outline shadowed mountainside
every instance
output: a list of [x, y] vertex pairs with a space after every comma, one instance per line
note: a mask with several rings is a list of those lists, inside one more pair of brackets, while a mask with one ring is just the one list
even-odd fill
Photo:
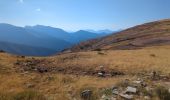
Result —
[[19, 55], [31, 56], [29, 55], [36, 56], [48, 56], [53, 54], [57, 52], [57, 51], [51, 49], [40, 47], [35, 47], [26, 45], [18, 44], [13, 43], [5, 42], [0, 41], [0, 50], [2, 50], [9, 53]]

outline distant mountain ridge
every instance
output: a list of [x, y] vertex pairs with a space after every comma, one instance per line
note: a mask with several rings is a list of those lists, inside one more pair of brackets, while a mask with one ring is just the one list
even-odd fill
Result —
[[[86, 31], [78, 31], [73, 33], [69, 33], [61, 29], [48, 26], [39, 25], [33, 26], [18, 27], [13, 25], [2, 23], [0, 25], [0, 46], [1, 44], [4, 45], [0, 47], [0, 49], [14, 54], [18, 54], [34, 56], [34, 55], [39, 56], [49, 55], [54, 54], [72, 46], [79, 43], [80, 42], [85, 41], [91, 39], [97, 38], [102, 36], [106, 34], [98, 34]], [[44, 54], [40, 53], [42, 52], [47, 52]], [[8, 44], [6, 46], [6, 48], [4, 44]], [[29, 47], [30, 49], [27, 48]]]
[[100, 30], [95, 31], [97, 30], [87, 29], [85, 31], [91, 32], [99, 34], [103, 33], [108, 34], [114, 33], [114, 31], [108, 29]]

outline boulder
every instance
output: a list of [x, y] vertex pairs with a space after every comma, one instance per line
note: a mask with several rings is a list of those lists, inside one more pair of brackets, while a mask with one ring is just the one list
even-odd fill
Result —
[[128, 86], [126, 90], [126, 93], [137, 93], [137, 88], [132, 87]]

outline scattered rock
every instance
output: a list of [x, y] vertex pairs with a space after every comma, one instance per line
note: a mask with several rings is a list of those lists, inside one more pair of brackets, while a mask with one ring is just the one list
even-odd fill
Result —
[[114, 97], [111, 97], [111, 100], [118, 100]]
[[124, 73], [119, 71], [111, 71], [111, 76], [124, 75]]
[[100, 71], [99, 73], [98, 71], [98, 76], [101, 77], [105, 77], [105, 73], [107, 72], [104, 71]]
[[118, 87], [116, 86], [112, 86], [112, 90], [118, 89]]
[[126, 90], [126, 93], [136, 93], [137, 92], [137, 88], [132, 87], [128, 86]]
[[144, 82], [142, 82], [141, 85], [143, 87], [147, 87], [147, 84]]
[[92, 91], [90, 90], [85, 90], [81, 92], [81, 98], [87, 100], [89, 100], [92, 94]]
[[117, 95], [119, 94], [118, 87], [114, 86], [112, 86], [112, 94]]
[[141, 81], [133, 81], [133, 83], [137, 84], [141, 84], [143, 82]]
[[99, 72], [98, 75], [98, 77], [104, 77], [104, 74]]
[[115, 95], [118, 95], [119, 93], [117, 89], [115, 89], [111, 92]]
[[144, 96], [144, 98], [145, 100], [149, 100], [152, 99], [148, 96]]
[[108, 96], [104, 95], [103, 95], [101, 99], [102, 100], [110, 100], [110, 98]]
[[132, 100], [133, 99], [133, 95], [123, 94], [121, 94], [119, 95], [125, 99]]
[[37, 71], [41, 73], [48, 72], [48, 69], [44, 67], [39, 67], [38, 66]]
[[34, 84], [28, 83], [30, 84], [26, 84], [27, 88], [34, 88], [36, 86]]
[[102, 65], [98, 67], [101, 69], [99, 70], [104, 70], [104, 66]]
[[118, 100], [116, 98], [107, 96], [105, 95], [104, 94], [100, 100]]

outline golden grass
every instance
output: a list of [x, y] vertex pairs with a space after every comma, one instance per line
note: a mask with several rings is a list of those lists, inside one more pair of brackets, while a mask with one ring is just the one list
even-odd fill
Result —
[[[21, 60], [25, 58], [18, 58], [16, 56], [12, 56], [7, 54], [0, 53], [0, 93], [18, 93], [22, 92], [26, 90], [35, 90], [47, 97], [51, 100], [70, 100], [74, 98], [80, 98], [80, 92], [85, 89], [92, 89], [94, 92], [94, 97], [98, 97], [100, 93], [99, 89], [106, 87], [110, 87], [113, 85], [118, 83], [123, 80], [127, 78], [134, 78], [136, 77], [131, 75], [138, 73], [142, 71], [147, 71], [149, 72], [153, 70], [160, 71], [166, 74], [170, 73], [170, 46], [162, 46], [158, 47], [152, 47], [143, 49], [135, 50], [125, 50], [103, 51], [99, 51], [105, 53], [102, 55], [97, 52], [85, 52], [66, 54], [51, 57], [47, 57], [37, 58], [35, 59], [44, 59], [52, 62], [48, 65], [58, 66], [62, 66], [64, 68], [69, 68], [69, 66], [74, 67], [79, 67], [85, 70], [88, 69], [97, 69], [100, 64], [104, 66], [112, 69], [116, 69], [122, 71], [126, 73], [126, 75], [117, 77], [109, 78], [102, 78], [91, 76], [66, 75], [57, 73], [47, 73], [41, 74], [33, 72], [26, 73], [16, 72], [16, 67], [15, 69], [14, 63], [19, 59]], [[35, 86], [30, 88], [26, 84], [32, 84]], [[30, 59], [29, 58], [24, 59]]]
[[[153, 47], [135, 50], [118, 50], [106, 51], [102, 51], [106, 55], [101, 55], [94, 51], [95, 52], [82, 52], [75, 54], [66, 54], [49, 58], [48, 57], [48, 61], [49, 59], [53, 61], [52, 65], [61, 66], [63, 67], [74, 66], [72, 67], [77, 66], [85, 69], [88, 68], [92, 69], [96, 68], [101, 65], [105, 65], [103, 66], [106, 67], [113, 69], [117, 69], [128, 73], [137, 73], [141, 71], [154, 71], [152, 70], [160, 71], [164, 73], [170, 73], [170, 54], [169, 49], [170, 51], [170, 46], [159, 46], [161, 47], [156, 46], [158, 47]], [[70, 56], [74, 56], [72, 55], [77, 55], [73, 58], [69, 58]], [[62, 59], [66, 59], [67, 60], [62, 60]]]

